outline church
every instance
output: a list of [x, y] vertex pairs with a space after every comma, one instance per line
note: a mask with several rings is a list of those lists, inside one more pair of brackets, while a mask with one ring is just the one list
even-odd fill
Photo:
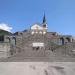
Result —
[[8, 34], [0, 35], [0, 59], [1, 57], [4, 58], [11, 57], [15, 55], [16, 56], [31, 57], [50, 57], [51, 55], [56, 56], [60, 56], [71, 55], [69, 56], [75, 55], [74, 48], [75, 50], [75, 42], [74, 38], [70, 35], [61, 35], [56, 32], [48, 32], [47, 29], [48, 31], [48, 26], [47, 24], [45, 14], [43, 18], [42, 24], [39, 24], [37, 23], [31, 26], [30, 29], [22, 31], [23, 32], [17, 32], [12, 34]]

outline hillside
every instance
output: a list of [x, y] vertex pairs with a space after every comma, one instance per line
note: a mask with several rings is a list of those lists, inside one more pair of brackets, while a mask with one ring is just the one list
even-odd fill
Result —
[[0, 29], [0, 35], [11, 35], [13, 33]]

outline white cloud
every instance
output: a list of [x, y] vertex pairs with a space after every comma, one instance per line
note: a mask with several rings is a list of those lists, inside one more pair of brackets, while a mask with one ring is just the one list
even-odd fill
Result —
[[8, 24], [2, 23], [0, 23], [0, 29], [1, 29], [11, 32], [12, 28], [12, 26], [11, 28]]

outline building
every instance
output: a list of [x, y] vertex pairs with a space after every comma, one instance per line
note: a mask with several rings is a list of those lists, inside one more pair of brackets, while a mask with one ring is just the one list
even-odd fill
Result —
[[[1, 35], [0, 38], [1, 45], [0, 46], [0, 53], [1, 57], [10, 57], [14, 55], [21, 54], [21, 52], [23, 56], [26, 57], [49, 57], [51, 55], [51, 51], [53, 54], [57, 53], [57, 56], [59, 52], [59, 55], [65, 55], [65, 49], [66, 47], [67, 53], [67, 54], [71, 55], [69, 54], [75, 54], [73, 53], [72, 53], [72, 49], [73, 51], [75, 47], [73, 47], [74, 43], [74, 41], [75, 41], [71, 35], [61, 35], [56, 32], [49, 32], [47, 31], [48, 27], [45, 16], [45, 14], [43, 18], [43, 23], [41, 24], [37, 24], [37, 23], [31, 26], [30, 29], [22, 31], [23, 32], [17, 32], [13, 34]], [[70, 48], [69, 45], [72, 45]], [[63, 48], [64, 45], [65, 48]], [[63, 51], [64, 53], [62, 53]]]

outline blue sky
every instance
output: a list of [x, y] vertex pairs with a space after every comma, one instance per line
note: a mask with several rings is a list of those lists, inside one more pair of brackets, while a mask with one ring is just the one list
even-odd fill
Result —
[[42, 23], [43, 15], [44, 15], [44, 11], [45, 11], [48, 27], [48, 31], [62, 33], [60, 34], [65, 34], [74, 35], [75, 37], [75, 0], [0, 0], [0, 24], [2, 23], [7, 24], [12, 27], [13, 27], [12, 32], [21, 31], [25, 29], [31, 28], [30, 27], [30, 26], [36, 23]]

